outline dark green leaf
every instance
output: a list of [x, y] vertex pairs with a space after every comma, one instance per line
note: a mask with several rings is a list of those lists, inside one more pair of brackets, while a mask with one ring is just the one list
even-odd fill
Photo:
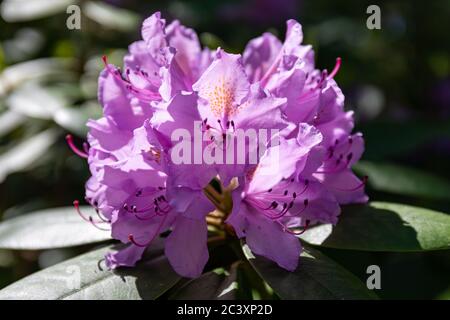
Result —
[[377, 160], [383, 160], [388, 157], [399, 155], [404, 155], [420, 147], [430, 141], [443, 137], [450, 137], [450, 122], [424, 121], [418, 122], [371, 122], [359, 129], [364, 133], [366, 148], [364, 155], [364, 159]]
[[360, 174], [369, 176], [368, 184], [374, 189], [379, 191], [388, 192], [404, 195], [443, 200], [450, 200], [450, 183], [444, 179], [416, 169], [390, 164], [382, 164], [365, 161], [359, 161], [354, 167], [355, 171]]
[[301, 235], [302, 239], [314, 245], [318, 245], [332, 248], [367, 251], [392, 251], [396, 252], [411, 251], [420, 251], [446, 249], [450, 249], [450, 216], [443, 213], [421, 208], [401, 204], [373, 202], [367, 205], [357, 205], [344, 207], [336, 226], [322, 225], [311, 228]]
[[240, 284], [239, 283], [239, 267], [240, 263], [238, 262], [231, 267], [230, 271], [220, 268], [204, 274], [197, 279], [193, 279], [187, 282], [172, 295], [170, 299], [204, 300], [229, 300], [237, 298]]
[[244, 244], [243, 250], [247, 258], [259, 274], [272, 288], [278, 295], [282, 299], [296, 300], [300, 299], [305, 300], [344, 299], [376, 299], [376, 295], [365, 287], [358, 278], [339, 265], [316, 250], [309, 247], [305, 246], [300, 256], [299, 265], [296, 271], [292, 272], [287, 271], [281, 268], [275, 263], [260, 256], [255, 257], [250, 250], [248, 246]]
[[[28, 249], [32, 250], [65, 247], [97, 242], [110, 239], [110, 232], [99, 230], [84, 220], [78, 215], [73, 207], [64, 207], [62, 208], [49, 209], [19, 216], [15, 218], [8, 219], [0, 223], [0, 248], [15, 249]], [[94, 209], [87, 207], [82, 207], [81, 210], [87, 215], [95, 215]]]
[[145, 255], [142, 261], [132, 268], [122, 268], [116, 271], [106, 270], [103, 262], [104, 254], [113, 248], [111, 247], [102, 248], [66, 261], [31, 275], [7, 287], [0, 291], [0, 300], [7, 299], [19, 299], [23, 300], [46, 299], [59, 300], [100, 299], [104, 300], [109, 299], [131, 300], [138, 299], [156, 299], [178, 282], [181, 278], [173, 271], [163, 253], [162, 241], [156, 241]]

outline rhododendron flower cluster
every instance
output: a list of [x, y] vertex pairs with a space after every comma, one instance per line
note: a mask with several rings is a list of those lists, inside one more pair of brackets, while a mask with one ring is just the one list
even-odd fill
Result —
[[[288, 20], [284, 43], [268, 32], [250, 41], [242, 54], [230, 54], [219, 48], [214, 51], [202, 47], [195, 32], [176, 21], [169, 24], [157, 12], [143, 22], [141, 40], [131, 44], [122, 69], [109, 64], [104, 57], [105, 67], [99, 76], [98, 98], [103, 108], [103, 118], [88, 121], [89, 132], [85, 149], [75, 151], [88, 160], [91, 176], [86, 185], [86, 201], [97, 210], [98, 215], [84, 218], [98, 228], [110, 230], [112, 237], [128, 245], [125, 249], [106, 255], [108, 267], [132, 266], [140, 259], [144, 251], [161, 233], [169, 231], [165, 240], [165, 253], [175, 271], [186, 278], [200, 275], [208, 259], [208, 221], [212, 214], [221, 217], [224, 230], [239, 238], [244, 238], [253, 253], [269, 258], [290, 272], [297, 268], [301, 247], [298, 236], [308, 225], [318, 223], [337, 223], [341, 204], [368, 201], [364, 191], [365, 181], [357, 178], [351, 171], [352, 165], [360, 158], [364, 148], [362, 134], [353, 134], [353, 113], [344, 111], [344, 97], [334, 78], [340, 66], [340, 58], [331, 72], [316, 69], [312, 46], [302, 45], [302, 26], [294, 20]], [[270, 131], [254, 147], [248, 140], [240, 145], [233, 142], [240, 132]], [[194, 150], [189, 156], [192, 161], [175, 161], [174, 155], [186, 156], [186, 147], [196, 145], [201, 147], [201, 155], [208, 154], [218, 162], [196, 159]], [[232, 208], [224, 209], [210, 184], [212, 180], [219, 182], [232, 200]], [[258, 157], [250, 162], [251, 152], [256, 150]], [[195, 137], [199, 132], [201, 136], [199, 144]], [[176, 132], [183, 134], [173, 139]]]

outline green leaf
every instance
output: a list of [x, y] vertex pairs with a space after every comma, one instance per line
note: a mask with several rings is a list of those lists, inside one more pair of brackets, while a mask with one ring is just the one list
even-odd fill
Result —
[[0, 76], [0, 96], [6, 95], [9, 91], [13, 90], [24, 82], [31, 80], [40, 80], [42, 79], [62, 77], [66, 79], [70, 76], [68, 69], [74, 62], [74, 60], [67, 58], [42, 58], [12, 65], [4, 69]]
[[38, 84], [33, 82], [29, 82], [20, 87], [11, 94], [6, 100], [6, 105], [12, 110], [16, 112], [30, 117], [42, 119], [52, 119], [54, 114], [59, 110], [65, 107], [69, 102], [61, 96], [52, 93], [47, 89]]
[[299, 237], [311, 244], [340, 249], [371, 251], [386, 251], [399, 252], [450, 249], [450, 216], [445, 214], [427, 209], [400, 204], [377, 202], [373, 202], [367, 205], [357, 205], [344, 207], [336, 227], [326, 224], [310, 228]]
[[89, 18], [102, 26], [115, 30], [126, 32], [136, 29], [139, 23], [139, 18], [134, 12], [116, 7], [103, 2], [92, 2], [92, 1], [84, 4], [82, 12]]
[[99, 103], [88, 102], [76, 108], [62, 108], [56, 111], [54, 115], [54, 121], [63, 128], [67, 129], [67, 130], [80, 136], [85, 137], [87, 133], [87, 128], [86, 124], [89, 119], [97, 119], [101, 117], [102, 108], [97, 104]]
[[64, 12], [68, 6], [72, 4], [77, 1], [71, 0], [54, 0], [50, 1], [42, 0], [6, 0], [2, 3], [1, 10], [1, 15], [5, 21], [10, 22], [16, 22], [32, 20], [37, 19], [55, 14], [60, 12]]
[[32, 168], [36, 163], [37, 160], [47, 152], [50, 147], [56, 140], [58, 136], [58, 130], [52, 129], [47, 129], [47, 130], [17, 144], [0, 155], [0, 182], [2, 182], [9, 174], [20, 171]]
[[[0, 223], [0, 248], [15, 249], [26, 249], [33, 250], [55, 248], [66, 247], [98, 242], [110, 239], [110, 232], [99, 230], [89, 223], [85, 221], [78, 215], [73, 207], [65, 207], [61, 208], [49, 209], [19, 216], [14, 218], [8, 219]], [[97, 215], [91, 207], [80, 207], [84, 214], [95, 216]]]
[[103, 263], [104, 256], [108, 251], [117, 249], [113, 247], [107, 247], [96, 250], [58, 264], [31, 275], [7, 287], [0, 291], [0, 300], [9, 299], [32, 300], [40, 299], [61, 300], [70, 300], [93, 299], [99, 300], [116, 299], [124, 300], [147, 299], [156, 299], [178, 282], [181, 278], [173, 270], [164, 255], [162, 240], [158, 239], [152, 245], [141, 261], [134, 268], [121, 268], [114, 271], [107, 270]]
[[355, 171], [360, 174], [369, 176], [368, 183], [373, 189], [380, 191], [410, 196], [441, 200], [450, 200], [450, 182], [444, 179], [416, 169], [392, 164], [382, 164], [365, 161], [361, 161], [354, 165]]
[[421, 120], [420, 122], [384, 122], [372, 121], [360, 128], [364, 135], [366, 149], [364, 153], [364, 159], [377, 160], [381, 160], [398, 155], [405, 155], [420, 147], [430, 141], [443, 137], [450, 137], [450, 122], [446, 121], [442, 122]]
[[299, 300], [362, 299], [377, 299], [376, 295], [372, 292], [368, 290], [360, 280], [341, 266], [325, 256], [318, 251], [305, 245], [300, 256], [299, 265], [296, 271], [292, 272], [283, 269], [273, 262], [260, 256], [255, 257], [248, 246], [244, 243], [243, 250], [245, 255], [249, 261], [262, 278], [267, 282], [278, 295], [281, 299]]
[[207, 47], [212, 50], [214, 50], [218, 48], [218, 47], [225, 48], [226, 46], [222, 39], [221, 39], [217, 36], [211, 33], [205, 32], [200, 34], [200, 39], [203, 46]]
[[1, 137], [8, 134], [15, 129], [24, 123], [26, 119], [26, 117], [21, 114], [11, 111], [6, 111], [0, 114], [0, 137]]
[[220, 268], [214, 270], [206, 273], [199, 277], [200, 278], [190, 280], [178, 289], [169, 299], [185, 300], [183, 299], [194, 300], [229, 300], [236, 299], [238, 295], [240, 287], [239, 282], [239, 269], [241, 262], [237, 262], [231, 266], [230, 271]]

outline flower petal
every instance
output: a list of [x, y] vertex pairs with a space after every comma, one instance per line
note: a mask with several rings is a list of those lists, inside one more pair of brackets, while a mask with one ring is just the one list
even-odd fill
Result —
[[315, 178], [316, 177], [333, 193], [340, 204], [361, 203], [365, 203], [368, 201], [368, 197], [365, 193], [364, 184], [350, 169], [340, 172], [332, 174], [315, 174]]
[[255, 212], [253, 208], [247, 207], [248, 213], [246, 216], [248, 220], [248, 226], [246, 232], [246, 241], [253, 253], [263, 256], [275, 262], [281, 267], [290, 271], [294, 271], [297, 267], [301, 249], [300, 241], [293, 235], [283, 231], [283, 227], [275, 221], [264, 218], [261, 213]]
[[207, 245], [207, 227], [205, 219], [198, 220], [182, 217], [178, 217], [172, 232], [166, 240], [165, 245], [165, 253], [168, 258], [170, 263], [175, 271], [179, 274], [185, 277], [193, 278], [197, 277], [201, 274], [209, 256]]
[[135, 265], [137, 261], [141, 259], [143, 254], [146, 249], [145, 247], [139, 247], [134, 245], [130, 245], [123, 249], [116, 252], [110, 252], [105, 255], [105, 261], [106, 265], [109, 269], [113, 269], [124, 266], [131, 267]]
[[197, 92], [200, 97], [208, 101], [209, 107], [217, 117], [221, 118], [222, 115], [233, 113], [238, 106], [240, 106], [249, 93], [250, 85], [244, 70], [240, 55], [229, 54], [219, 50], [216, 56], [216, 60], [212, 63], [193, 86], [193, 90]]

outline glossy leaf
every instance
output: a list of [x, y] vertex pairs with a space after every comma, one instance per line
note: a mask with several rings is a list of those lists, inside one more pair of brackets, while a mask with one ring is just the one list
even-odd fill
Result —
[[398, 155], [404, 155], [409, 153], [429, 142], [444, 137], [450, 137], [450, 122], [437, 122], [421, 121], [419, 122], [371, 122], [360, 129], [364, 134], [366, 149], [364, 153], [364, 159], [375, 160], [381, 160]]
[[107, 247], [90, 252], [35, 273], [7, 287], [0, 291], [0, 300], [7, 299], [32, 300], [40, 299], [63, 300], [100, 299], [104, 300], [113, 299], [121, 300], [156, 299], [179, 281], [180, 277], [173, 271], [163, 253], [162, 241], [155, 241], [142, 260], [134, 268], [122, 268], [115, 271], [106, 270], [103, 260], [105, 253], [115, 248]]
[[30, 117], [44, 119], [51, 119], [56, 112], [66, 106], [68, 102], [62, 97], [51, 93], [50, 91], [43, 87], [34, 83], [27, 83], [16, 90], [7, 98], [6, 103], [9, 108], [14, 111]]
[[359, 161], [354, 167], [355, 171], [360, 174], [369, 176], [368, 184], [374, 189], [380, 191], [410, 196], [420, 197], [432, 199], [450, 200], [450, 182], [444, 179], [416, 169], [392, 164], [383, 164], [364, 161]]
[[311, 244], [333, 248], [368, 251], [391, 251], [395, 252], [412, 251], [421, 251], [445, 249], [450, 249], [450, 216], [446, 214], [427, 209], [394, 203], [373, 202], [367, 205], [357, 205], [344, 207], [338, 222], [335, 227], [328, 224], [312, 227], [300, 237]]
[[171, 299], [204, 300], [225, 300], [236, 299], [239, 291], [239, 263], [235, 263], [230, 269], [230, 271], [220, 268], [206, 273], [199, 277], [200, 278], [190, 280], [178, 289], [171, 297]]
[[96, 103], [88, 102], [77, 108], [62, 108], [56, 111], [54, 115], [54, 121], [63, 128], [82, 137], [85, 137], [87, 133], [87, 128], [86, 124], [89, 119], [97, 119], [101, 117], [101, 107]]
[[4, 69], [0, 76], [0, 96], [2, 96], [9, 92], [28, 80], [34, 80], [60, 76], [68, 77], [68, 68], [73, 62], [73, 60], [68, 58], [43, 58], [39, 59], [33, 60], [15, 64]]
[[[33, 213], [21, 215], [17, 217], [5, 220], [0, 223], [0, 248], [15, 249], [31, 249], [29, 250], [56, 248], [80, 245], [89, 243], [93, 243], [110, 239], [110, 232], [99, 230], [84, 220], [78, 215], [73, 207], [63, 207], [38, 211]], [[80, 207], [84, 214], [96, 216], [96, 214], [91, 207]]]
[[40, 0], [6, 0], [2, 3], [1, 10], [1, 15], [4, 20], [8, 22], [15, 22], [32, 20], [48, 16], [55, 14], [59, 12], [64, 12], [68, 6], [75, 2], [72, 0], [54, 0], [50, 1]]
[[26, 170], [33, 166], [38, 159], [47, 152], [50, 147], [56, 140], [58, 136], [58, 131], [54, 129], [48, 129], [28, 139], [18, 143], [12, 148], [1, 154], [0, 155], [0, 183], [11, 173]]
[[83, 13], [89, 18], [98, 23], [102, 26], [112, 29], [122, 31], [129, 31], [133, 30], [138, 27], [139, 20], [138, 16], [131, 11], [124, 9], [119, 8], [100, 1], [95, 2], [91, 1], [86, 3], [83, 7]]
[[245, 255], [249, 261], [262, 278], [268, 283], [281, 299], [298, 300], [364, 299], [376, 299], [376, 295], [367, 289], [365, 285], [355, 276], [341, 266], [325, 256], [317, 250], [305, 246], [300, 256], [299, 265], [296, 271], [290, 272], [281, 268], [275, 263], [267, 259], [260, 256], [254, 256], [249, 247], [244, 243], [243, 250]]
[[0, 137], [10, 133], [12, 131], [24, 123], [26, 119], [26, 117], [19, 113], [18, 113], [11, 111], [6, 111], [0, 114]]

